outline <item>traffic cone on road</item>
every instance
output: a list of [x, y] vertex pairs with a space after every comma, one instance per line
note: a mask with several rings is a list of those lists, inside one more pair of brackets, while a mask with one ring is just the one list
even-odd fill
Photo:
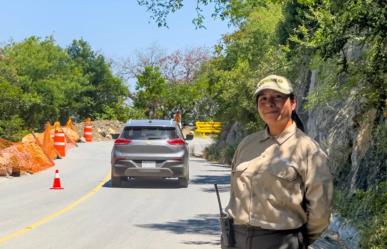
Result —
[[52, 188], [49, 189], [64, 189], [61, 186], [60, 178], [59, 174], [59, 170], [58, 169], [55, 171], [55, 175]]

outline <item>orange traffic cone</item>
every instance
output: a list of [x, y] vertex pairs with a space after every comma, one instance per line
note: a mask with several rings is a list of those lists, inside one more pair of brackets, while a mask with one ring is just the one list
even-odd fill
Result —
[[60, 178], [59, 174], [59, 170], [57, 169], [55, 172], [55, 177], [54, 179], [52, 188], [49, 189], [64, 189], [61, 186]]

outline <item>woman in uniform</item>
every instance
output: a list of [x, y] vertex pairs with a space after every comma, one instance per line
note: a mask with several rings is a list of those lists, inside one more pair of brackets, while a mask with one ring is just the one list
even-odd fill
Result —
[[319, 237], [329, 224], [333, 188], [332, 179], [327, 163], [327, 157], [318, 144], [303, 132], [302, 123], [296, 113], [296, 99], [293, 93], [293, 88], [289, 80], [281, 76], [271, 75], [258, 82], [255, 94], [255, 98], [259, 115], [266, 124], [266, 128], [259, 132], [249, 135], [242, 140], [235, 153], [232, 164], [230, 199], [226, 209], [227, 213], [233, 221], [233, 235], [235, 243], [228, 245], [222, 238], [222, 248], [259, 249], [294, 249], [305, 248]]

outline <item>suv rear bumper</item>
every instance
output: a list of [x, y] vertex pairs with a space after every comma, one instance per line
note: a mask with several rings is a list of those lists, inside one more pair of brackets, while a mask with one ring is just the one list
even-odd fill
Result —
[[126, 177], [162, 177], [160, 178], [167, 177], [185, 177], [188, 171], [188, 167], [181, 161], [170, 160], [164, 161], [161, 165], [157, 164], [156, 168], [143, 168], [136, 165], [136, 163], [131, 160], [127, 160], [123, 161], [120, 161], [113, 165], [112, 166], [112, 176], [117, 177], [123, 176]]

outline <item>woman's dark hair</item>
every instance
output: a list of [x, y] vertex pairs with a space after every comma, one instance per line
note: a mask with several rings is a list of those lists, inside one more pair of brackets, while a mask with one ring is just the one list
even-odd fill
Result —
[[[294, 110], [291, 115], [292, 120], [296, 123], [297, 128], [304, 132], [305, 131], [304, 129], [304, 125], [302, 121], [298, 115], [295, 110]], [[295, 96], [292, 92], [289, 96], [290, 99], [293, 100], [295, 99]]]
[[296, 123], [297, 128], [304, 132], [304, 126], [302, 121], [298, 115], [294, 110], [291, 115], [292, 120]]

